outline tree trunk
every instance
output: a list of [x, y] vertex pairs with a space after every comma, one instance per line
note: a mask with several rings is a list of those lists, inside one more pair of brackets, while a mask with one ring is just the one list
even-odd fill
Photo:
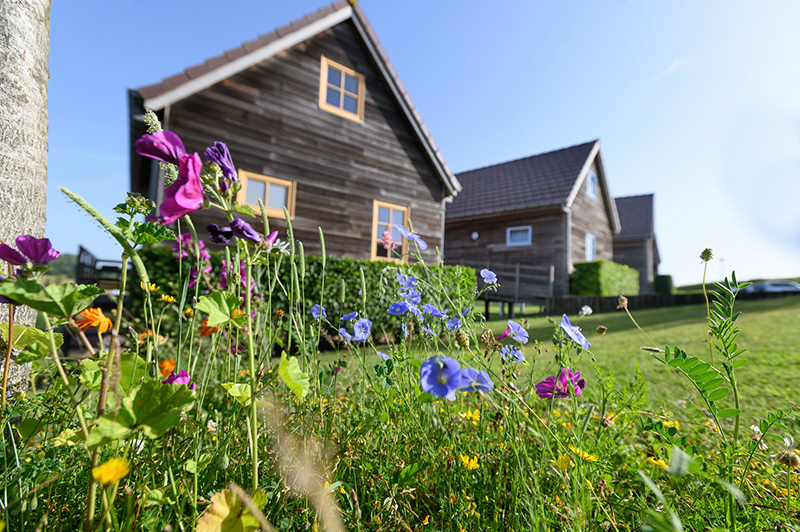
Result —
[[[12, 245], [17, 235], [28, 234], [40, 238], [44, 236], [46, 214], [47, 161], [48, 151], [48, 105], [50, 0], [0, 0], [0, 239]], [[12, 363], [9, 368], [9, 381], [7, 397], [11, 397], [27, 389], [31, 365], [19, 365]], [[15, 307], [14, 322], [34, 326], [37, 313], [26, 307]], [[0, 376], [6, 353], [6, 344], [0, 339]], [[8, 322], [8, 305], [0, 304], [0, 321]], [[3, 262], [2, 273], [9, 274]]]

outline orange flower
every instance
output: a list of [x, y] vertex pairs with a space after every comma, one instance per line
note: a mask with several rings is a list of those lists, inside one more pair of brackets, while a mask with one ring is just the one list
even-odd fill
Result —
[[[153, 330], [149, 329], [142, 333], [138, 337], [138, 346], [144, 346], [147, 341], [148, 337], [154, 336]], [[163, 344], [166, 340], [165, 336], [159, 335], [154, 340], [158, 345]]]
[[112, 325], [111, 320], [105, 316], [100, 308], [92, 308], [81, 311], [80, 315], [80, 319], [76, 320], [76, 323], [81, 330], [85, 330], [90, 327], [97, 328], [99, 333], [105, 333]]
[[201, 324], [200, 331], [200, 336], [203, 337], [209, 336], [219, 330], [219, 327], [211, 326], [207, 326], [208, 318], [205, 318]]
[[159, 366], [162, 377], [166, 378], [170, 376], [175, 369], [176, 363], [175, 358], [170, 359], [159, 362]]

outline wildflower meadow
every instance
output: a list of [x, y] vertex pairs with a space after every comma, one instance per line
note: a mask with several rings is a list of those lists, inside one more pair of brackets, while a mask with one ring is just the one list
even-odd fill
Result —
[[[732, 278], [708, 288], [707, 349], [688, 353], [678, 345], [653, 345], [642, 329], [643, 357], [653, 357], [685, 390], [680, 420], [669, 408], [647, 407], [648, 384], [636, 367], [625, 368], [627, 385], [618, 385], [609, 362], [593, 356], [591, 341], [614, 330], [582, 331], [581, 321], [592, 309], [554, 320], [551, 342], [532, 341], [525, 320], [510, 320], [500, 336], [488, 328], [474, 301], [498, 285], [493, 271], [468, 272], [469, 284], [457, 279], [459, 272], [420, 260], [427, 243], [409, 227], [386, 227], [383, 245], [396, 256], [398, 238], [408, 242], [408, 257], [380, 263], [374, 279], [360, 266], [345, 274], [331, 274], [334, 259], [325, 256], [324, 227], [320, 229], [321, 257], [306, 257], [286, 215], [287, 234], [270, 231], [268, 218], [235, 201], [240, 185], [228, 147], [218, 141], [201, 155], [187, 153], [180, 138], [162, 129], [151, 113], [148, 133], [135, 144], [138, 155], [159, 160], [169, 185], [160, 206], [133, 194], [117, 206], [113, 222], [68, 189], [62, 191], [121, 244], [123, 262], [120, 293], [131, 293], [105, 312], [94, 303], [104, 290], [91, 285], [42, 284], [42, 276], [59, 253], [46, 240], [24, 235], [0, 246], [0, 258], [9, 267], [0, 281], [0, 304], [9, 305], [9, 322], [1, 324], [6, 369], [13, 352], [17, 363], [32, 363], [29, 391], [8, 398], [3, 379], [0, 530], [227, 531], [357, 530], [362, 531], [655, 531], [800, 530], [799, 457], [792, 436], [798, 425], [794, 406], [756, 415], [743, 411], [738, 377], [749, 356], [738, 344], [736, 293], [745, 285]], [[212, 243], [226, 246], [221, 254], [211, 255], [193, 225], [192, 214], [201, 209], [219, 209], [229, 224], [207, 226]], [[158, 245], [178, 266], [170, 278], [153, 268], [144, 251]], [[26, 305], [40, 312], [40, 327], [26, 327], [13, 322], [14, 308]], [[80, 356], [64, 350], [66, 334], [80, 339]], [[321, 287], [310, 290], [311, 265], [320, 273]], [[636, 324], [634, 310], [622, 296], [619, 307]], [[556, 370], [542, 375], [544, 361]]]

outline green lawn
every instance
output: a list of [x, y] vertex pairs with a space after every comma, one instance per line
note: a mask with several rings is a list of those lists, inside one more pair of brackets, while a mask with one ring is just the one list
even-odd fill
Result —
[[[738, 322], [740, 327], [739, 346], [750, 350], [743, 356], [750, 362], [737, 371], [745, 414], [761, 415], [769, 409], [782, 408], [788, 410], [794, 408], [786, 399], [800, 403], [800, 295], [781, 298], [739, 302], [736, 308], [743, 313]], [[652, 408], [664, 403], [675, 410], [677, 400], [687, 398], [686, 390], [676, 375], [640, 347], [652, 344], [637, 330], [623, 310], [613, 313], [592, 315], [581, 319], [579, 324], [592, 344], [592, 352], [599, 367], [613, 372], [621, 384], [633, 380], [637, 362], [649, 387], [648, 398]], [[631, 310], [636, 320], [659, 347], [677, 345], [691, 355], [709, 359], [706, 331], [705, 307], [696, 305], [657, 309]], [[531, 339], [541, 340], [550, 349], [537, 357], [533, 370], [535, 380], [555, 373], [552, 355], [552, 324], [547, 318], [533, 315], [518, 315], [516, 321], [528, 320]], [[595, 374], [586, 353], [578, 369], [587, 377], [587, 396], [592, 397], [591, 381]], [[498, 335], [506, 326], [507, 318], [498, 319], [495, 312], [487, 325]], [[593, 333], [598, 325], [608, 326], [608, 333], [601, 337]], [[529, 346], [525, 351], [529, 359], [534, 355]], [[714, 359], [719, 367], [719, 355], [715, 352]]]

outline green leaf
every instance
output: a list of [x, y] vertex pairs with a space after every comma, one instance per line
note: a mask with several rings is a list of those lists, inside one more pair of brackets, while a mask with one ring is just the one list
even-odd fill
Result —
[[[16, 349], [24, 349], [28, 351], [27, 356], [22, 356], [26, 353], [20, 353], [16, 360], [17, 364], [21, 364], [42, 358], [50, 353], [50, 346], [49, 337], [47, 333], [34, 327], [28, 327], [18, 324], [13, 324], [13, 338], [12, 347]], [[8, 323], [4, 322], [0, 324], [0, 336], [9, 344]], [[63, 335], [58, 333], [54, 333], [56, 348], [60, 347], [63, 343]]]
[[23, 440], [27, 440], [35, 435], [45, 427], [44, 421], [34, 418], [28, 418], [23, 420], [15, 427]]
[[672, 452], [669, 468], [664, 471], [667, 473], [674, 476], [684, 476], [689, 470], [690, 465], [692, 461], [692, 457], [678, 447], [674, 445]]
[[80, 444], [84, 440], [83, 433], [79, 432], [69, 429], [65, 429], [55, 437], [51, 440], [55, 447], [66, 446], [74, 446]]
[[260, 527], [258, 522], [238, 496], [229, 490], [225, 489], [211, 497], [211, 505], [203, 514], [197, 523], [196, 532], [256, 532]]
[[163, 491], [157, 489], [153, 489], [145, 488], [145, 493], [144, 497], [143, 502], [144, 507], [156, 506], [156, 505], [160, 506], [165, 504], [169, 504], [170, 500], [164, 495]]
[[241, 297], [235, 295], [227, 292], [214, 292], [212, 294], [201, 296], [195, 308], [208, 314], [208, 320], [207, 324], [209, 327], [222, 325], [228, 323], [235, 310], [239, 309], [243, 301]]
[[250, 388], [250, 384], [236, 383], [224, 383], [222, 385], [234, 399], [247, 408], [249, 404], [251, 396]]
[[716, 479], [737, 501], [741, 503], [746, 503], [746, 498], [742, 491], [735, 485], [726, 481], [722, 479]]
[[683, 370], [687, 372], [697, 364], [700, 362], [699, 358], [695, 357], [685, 359], [684, 365], [682, 367]]
[[278, 371], [279, 376], [298, 398], [301, 402], [309, 390], [309, 376], [302, 371], [296, 358], [295, 357], [287, 358], [283, 351]]
[[720, 376], [707, 382], [702, 385], [701, 389], [706, 392], [710, 392], [720, 387], [726, 380]]
[[129, 239], [136, 245], [153, 244], [162, 242], [162, 241], [175, 239], [175, 235], [173, 231], [167, 227], [159, 223], [153, 222], [135, 222], [132, 235]]
[[685, 364], [686, 360], [679, 358], [674, 358], [667, 363], [668, 366], [677, 367], [681, 367]]
[[709, 370], [711, 366], [709, 363], [700, 363], [686, 372], [692, 377], [699, 375]]
[[389, 421], [390, 417], [388, 412], [384, 411], [382, 414], [380, 419], [381, 423], [385, 424], [386, 423]]
[[205, 452], [199, 457], [197, 461], [193, 460], [187, 460], [185, 467], [186, 471], [193, 474], [198, 472], [202, 470], [210, 464], [211, 460], [211, 456]]
[[741, 359], [734, 361], [731, 365], [732, 369], [736, 369], [745, 365], [748, 363], [748, 359]]
[[694, 381], [701, 384], [711, 380], [718, 376], [720, 374], [714, 369], [709, 370], [693, 377]]
[[4, 296], [17, 303], [26, 305], [36, 310], [63, 318], [73, 316], [89, 306], [104, 290], [95, 286], [87, 285], [77, 285], [72, 283], [58, 284], [52, 284], [45, 287], [38, 282], [30, 279], [19, 278], [12, 282], [7, 281], [0, 283], [0, 296]]
[[79, 366], [81, 373], [78, 380], [88, 389], [92, 391], [99, 391], [102, 385], [103, 371], [95, 361], [91, 359], [83, 359]]
[[257, 216], [257, 212], [253, 209], [247, 205], [243, 204], [239, 204], [235, 207], [235, 211], [255, 217]]
[[708, 396], [708, 400], [713, 402], [718, 401], [722, 399], [727, 396], [730, 391], [728, 388], [719, 388], [712, 391]]
[[741, 411], [740, 409], [732, 408], [728, 408], [730, 409], [725, 409], [721, 410], [717, 413], [717, 417], [722, 418], [732, 418], [738, 415]]
[[416, 462], [407, 466], [402, 470], [399, 473], [397, 477], [396, 484], [401, 485], [407, 485], [413, 483], [415, 476], [431, 464], [424, 462]]

